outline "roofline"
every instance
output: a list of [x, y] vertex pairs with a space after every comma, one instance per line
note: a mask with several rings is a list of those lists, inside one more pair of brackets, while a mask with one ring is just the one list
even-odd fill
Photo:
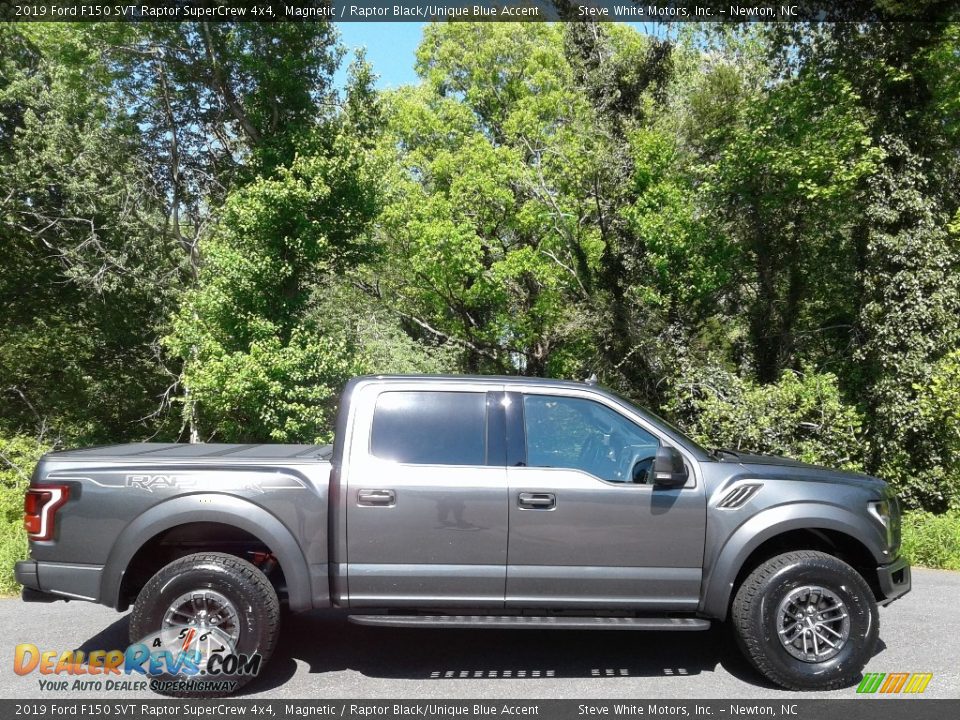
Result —
[[488, 382], [492, 384], [517, 385], [542, 385], [547, 386], [603, 389], [601, 385], [580, 381], [539, 377], [507, 375], [488, 375], [464, 374], [460, 375], [438, 374], [382, 374], [378, 375], [364, 375], [354, 378], [357, 382], [364, 381], [392, 381], [396, 380], [410, 382], [422, 381], [427, 382]]

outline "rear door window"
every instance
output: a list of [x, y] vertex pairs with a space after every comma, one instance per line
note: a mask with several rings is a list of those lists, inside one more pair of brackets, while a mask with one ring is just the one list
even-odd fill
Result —
[[388, 391], [379, 395], [375, 408], [371, 436], [371, 453], [378, 458], [409, 464], [484, 466], [486, 458], [486, 394], [481, 392], [409, 391]]

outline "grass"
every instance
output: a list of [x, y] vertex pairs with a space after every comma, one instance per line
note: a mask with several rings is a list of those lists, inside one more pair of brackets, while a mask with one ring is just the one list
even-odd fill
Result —
[[903, 552], [914, 565], [951, 570], [960, 570], [960, 511], [955, 510], [940, 515], [919, 511], [906, 512], [903, 519]]

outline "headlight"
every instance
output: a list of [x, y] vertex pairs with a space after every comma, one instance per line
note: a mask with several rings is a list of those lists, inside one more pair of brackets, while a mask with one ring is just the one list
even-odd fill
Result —
[[891, 513], [890, 512], [890, 503], [887, 501], [873, 501], [868, 504], [868, 508], [871, 515], [877, 519], [884, 527], [884, 528], [889, 530], [890, 526]]
[[895, 497], [887, 500], [868, 502], [868, 512], [884, 527], [888, 553], [895, 554], [900, 544], [900, 529], [899, 508]]

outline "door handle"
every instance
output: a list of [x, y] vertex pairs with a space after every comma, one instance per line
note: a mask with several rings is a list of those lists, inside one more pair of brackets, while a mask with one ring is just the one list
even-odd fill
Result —
[[552, 493], [537, 493], [521, 492], [518, 496], [518, 505], [521, 509], [554, 510], [556, 506], [556, 496]]
[[374, 490], [368, 489], [362, 489], [358, 491], [357, 500], [358, 505], [365, 506], [394, 506], [396, 503], [396, 493], [392, 490], [378, 489]]

